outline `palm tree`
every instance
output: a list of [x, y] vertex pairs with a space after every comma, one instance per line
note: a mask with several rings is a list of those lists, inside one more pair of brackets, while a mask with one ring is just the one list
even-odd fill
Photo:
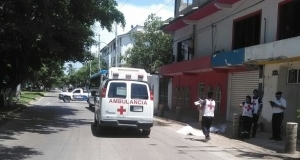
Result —
[[73, 64], [69, 63], [67, 67], [68, 76], [69, 75], [70, 75], [74, 73], [75, 72], [75, 68]]

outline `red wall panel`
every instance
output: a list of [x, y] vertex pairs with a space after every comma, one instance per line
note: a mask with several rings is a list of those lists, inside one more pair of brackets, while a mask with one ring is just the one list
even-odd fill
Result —
[[[221, 90], [221, 112], [222, 114], [226, 114], [227, 96], [228, 75], [227, 71], [223, 73], [211, 72], [203, 72], [205, 73], [200, 73], [195, 76], [183, 76], [185, 75], [177, 76], [173, 77], [172, 82], [173, 87], [173, 92], [178, 86], [179, 87], [189, 87], [191, 92], [190, 103], [189, 109], [190, 108], [196, 110], [196, 106], [192, 103], [198, 100], [198, 84], [202, 82], [205, 86], [205, 92], [206, 92], [208, 84], [212, 87], [214, 94], [214, 98], [215, 96], [215, 91], [217, 86], [220, 86]], [[207, 93], [203, 93], [205, 94], [205, 97]], [[174, 91], [173, 93], [173, 97], [174, 95]], [[173, 106], [174, 108], [174, 103]]]

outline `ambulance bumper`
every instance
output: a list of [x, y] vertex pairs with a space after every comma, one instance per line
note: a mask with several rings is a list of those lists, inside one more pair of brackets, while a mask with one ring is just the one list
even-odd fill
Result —
[[100, 121], [100, 123], [103, 127], [104, 126], [118, 127], [123, 128], [130, 128], [147, 129], [151, 129], [149, 128], [153, 127], [153, 122], [149, 122], [135, 121], [118, 120], [104, 120]]

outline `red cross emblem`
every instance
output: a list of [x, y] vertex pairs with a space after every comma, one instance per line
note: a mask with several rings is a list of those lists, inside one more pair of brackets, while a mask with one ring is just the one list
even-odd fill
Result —
[[249, 105], [244, 108], [248, 109], [246, 110], [249, 111], [252, 109], [251, 105]]
[[211, 111], [213, 107], [212, 102], [211, 101], [210, 104], [206, 105], [210, 108]]
[[120, 115], [123, 115], [124, 112], [126, 112], [126, 109], [122, 108], [124, 107], [122, 106], [121, 105], [119, 109], [117, 109], [117, 112], [120, 112]]

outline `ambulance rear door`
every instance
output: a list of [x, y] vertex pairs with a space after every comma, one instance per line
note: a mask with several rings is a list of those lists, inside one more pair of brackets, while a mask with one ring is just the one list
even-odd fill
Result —
[[128, 98], [129, 96], [129, 105], [128, 110], [129, 108], [128, 115], [128, 120], [147, 121], [152, 121], [153, 117], [153, 96], [150, 91], [149, 86], [147, 83], [143, 82], [132, 81], [128, 83], [128, 88], [130, 88]]
[[105, 88], [107, 95], [103, 95], [102, 102], [103, 105], [101, 107], [102, 119], [121, 120], [126, 120], [127, 116], [128, 108], [128, 86], [127, 81], [119, 80], [113, 80], [108, 82], [107, 88]]

